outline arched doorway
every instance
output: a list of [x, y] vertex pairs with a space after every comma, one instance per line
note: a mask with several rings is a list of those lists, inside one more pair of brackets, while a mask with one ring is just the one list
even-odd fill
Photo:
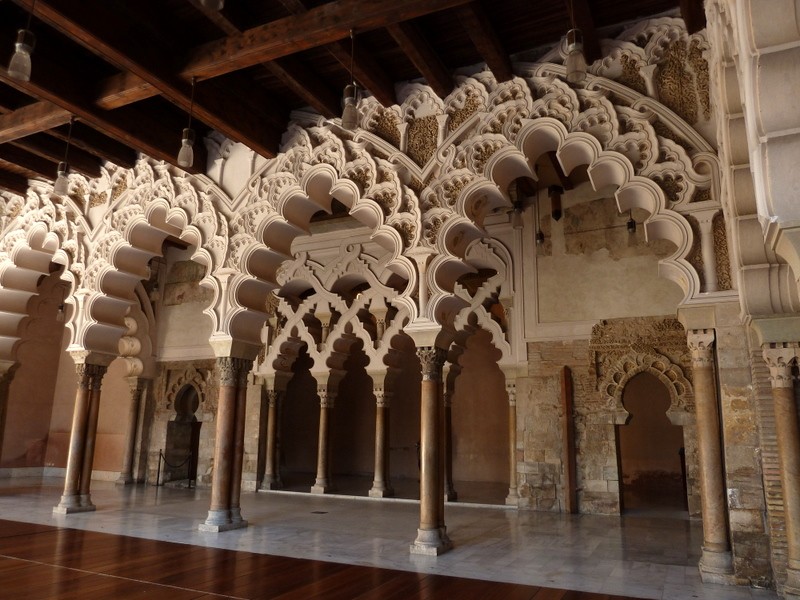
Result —
[[666, 414], [670, 406], [670, 392], [658, 378], [648, 372], [641, 372], [630, 379], [623, 390], [622, 403], [631, 416], [626, 424], [616, 426], [621, 489], [621, 504], [623, 512], [686, 511], [686, 500], [683, 428], [672, 424]]
[[197, 418], [195, 414], [201, 403], [197, 389], [192, 385], [186, 384], [177, 393], [174, 404], [176, 414], [174, 419], [168, 422], [163, 475], [163, 482], [178, 481], [186, 481], [190, 484], [196, 480], [199, 451], [200, 431], [202, 424]]

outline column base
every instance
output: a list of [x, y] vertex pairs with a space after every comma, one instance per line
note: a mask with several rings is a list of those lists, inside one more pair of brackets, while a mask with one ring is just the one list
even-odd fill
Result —
[[245, 528], [249, 523], [245, 520], [244, 520], [241, 514], [241, 507], [234, 507], [236, 508], [231, 508], [230, 513], [230, 520], [232, 524], [238, 524]]
[[115, 482], [116, 485], [128, 485], [136, 483], [132, 476], [128, 475], [126, 476], [120, 475], [120, 476]]
[[511, 506], [518, 506], [519, 500], [519, 496], [516, 490], [512, 492], [511, 490], [505, 499], [505, 504]]
[[90, 503], [86, 504], [82, 502], [82, 497], [77, 495], [72, 495], [70, 496], [62, 496], [60, 503], [53, 508], [53, 514], [59, 514], [64, 515], [76, 513], [96, 511], [96, 506]]
[[278, 480], [271, 481], [263, 481], [259, 489], [261, 491], [278, 490], [283, 489], [282, 481]]
[[704, 547], [702, 550], [702, 555], [698, 565], [700, 573], [701, 579], [704, 583], [709, 583], [729, 585], [735, 585], [735, 579], [731, 551], [726, 551], [720, 552], [710, 550]]
[[445, 489], [445, 500], [448, 502], [456, 502], [458, 499], [458, 494], [454, 488], [450, 487]]
[[419, 555], [436, 556], [443, 554], [452, 549], [453, 545], [451, 541], [443, 531], [443, 528], [428, 530], [418, 529], [418, 535], [416, 539], [410, 546], [410, 553]]
[[315, 494], [326, 494], [335, 491], [335, 487], [331, 484], [325, 482], [321, 482], [317, 481], [310, 489], [310, 493]]
[[786, 600], [800, 600], [800, 570], [799, 570], [790, 566], [787, 569], [787, 578], [782, 590], [783, 592], [782, 597]]
[[368, 493], [369, 497], [375, 498], [379, 498], [394, 497], [394, 490], [388, 487], [380, 488], [373, 487]]
[[206, 521], [198, 526], [198, 530], [202, 532], [208, 532], [217, 533], [237, 529], [246, 528], [248, 525], [247, 521], [243, 520], [237, 523], [232, 522], [221, 524], [208, 524]]

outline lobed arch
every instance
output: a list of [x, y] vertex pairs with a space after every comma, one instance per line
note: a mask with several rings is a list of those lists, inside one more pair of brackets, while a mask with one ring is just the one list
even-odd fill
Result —
[[666, 414], [673, 425], [687, 426], [694, 423], [694, 414], [691, 408], [693, 401], [693, 387], [685, 376], [681, 367], [673, 362], [667, 357], [655, 352], [640, 351], [628, 353], [609, 365], [607, 374], [598, 387], [605, 403], [610, 424], [625, 425], [631, 416], [623, 406], [622, 397], [625, 386], [636, 375], [642, 372], [646, 372], [654, 376], [668, 389], [670, 397], [670, 406]]

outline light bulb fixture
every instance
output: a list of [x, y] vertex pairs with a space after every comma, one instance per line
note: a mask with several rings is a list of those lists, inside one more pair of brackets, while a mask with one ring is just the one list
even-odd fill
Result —
[[554, 220], [557, 221], [562, 217], [562, 212], [561, 197], [564, 191], [562, 187], [558, 185], [552, 185], [548, 187], [548, 193], [551, 205], [551, 215]]
[[35, 4], [35, 0], [33, 0], [29, 13], [26, 28], [17, 30], [17, 37], [15, 43], [15, 51], [9, 63], [7, 71], [9, 76], [14, 79], [19, 81], [26, 82], [30, 81], [31, 71], [31, 55], [35, 46], [35, 36], [30, 29], [32, 16], [34, 11]]
[[59, 162], [57, 170], [57, 178], [54, 185], [54, 194], [62, 197], [67, 196], [69, 185], [68, 177], [69, 171], [69, 166], [67, 160], [71, 141], [71, 137], [74, 120], [74, 115], [70, 120], [67, 143], [65, 150], [64, 160]]
[[342, 121], [342, 128], [349, 131], [357, 129], [359, 125], [359, 116], [357, 106], [357, 96], [358, 88], [353, 75], [354, 53], [354, 34], [352, 29], [350, 30], [351, 46], [351, 51], [349, 75], [351, 82], [344, 89], [342, 104], [343, 106]]
[[181, 146], [177, 158], [177, 162], [180, 167], [189, 168], [193, 166], [194, 158], [193, 145], [195, 141], [195, 132], [191, 127], [192, 121], [195, 86], [197, 78], [193, 76], [191, 84], [191, 93], [190, 102], [189, 121], [188, 125], [182, 132]]
[[522, 212], [522, 206], [515, 206], [511, 214], [511, 225], [513, 229], [522, 229], [524, 225], [523, 217]]
[[583, 51], [583, 39], [581, 30], [574, 28], [568, 31], [567, 36], [566, 78], [569, 83], [580, 83], [584, 81], [586, 77], [587, 65]]
[[635, 220], [633, 219], [632, 215], [632, 211], [629, 211], [629, 218], [626, 224], [627, 230], [629, 234], [635, 234], [636, 232], [637, 224]]
[[537, 229], [537, 231], [535, 235], [535, 242], [537, 246], [541, 246], [544, 242], [545, 241], [545, 237], [541, 229]]
[[224, 6], [224, 0], [200, 0], [200, 4], [204, 7], [208, 9], [217, 11], [221, 10]]

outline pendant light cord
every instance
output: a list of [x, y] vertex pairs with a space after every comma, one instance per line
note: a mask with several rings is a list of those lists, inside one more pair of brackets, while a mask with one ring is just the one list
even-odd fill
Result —
[[192, 76], [191, 85], [190, 103], [189, 120], [187, 128], [191, 129], [192, 121], [193, 109], [195, 89], [196, 80], [196, 76]]
[[65, 149], [64, 162], [67, 163], [68, 154], [71, 142], [71, 138], [73, 126], [75, 119], [74, 114], [70, 119], [68, 134], [67, 144]]
[[30, 31], [30, 28], [35, 7], [36, 1], [37, 0], [33, 0], [30, 7], [29, 12], [26, 28], [27, 31]]
[[350, 77], [352, 85], [355, 86], [356, 84], [353, 71], [354, 65], [354, 34], [353, 29], [350, 29], [351, 48], [350, 67], [349, 72], [350, 70]]

